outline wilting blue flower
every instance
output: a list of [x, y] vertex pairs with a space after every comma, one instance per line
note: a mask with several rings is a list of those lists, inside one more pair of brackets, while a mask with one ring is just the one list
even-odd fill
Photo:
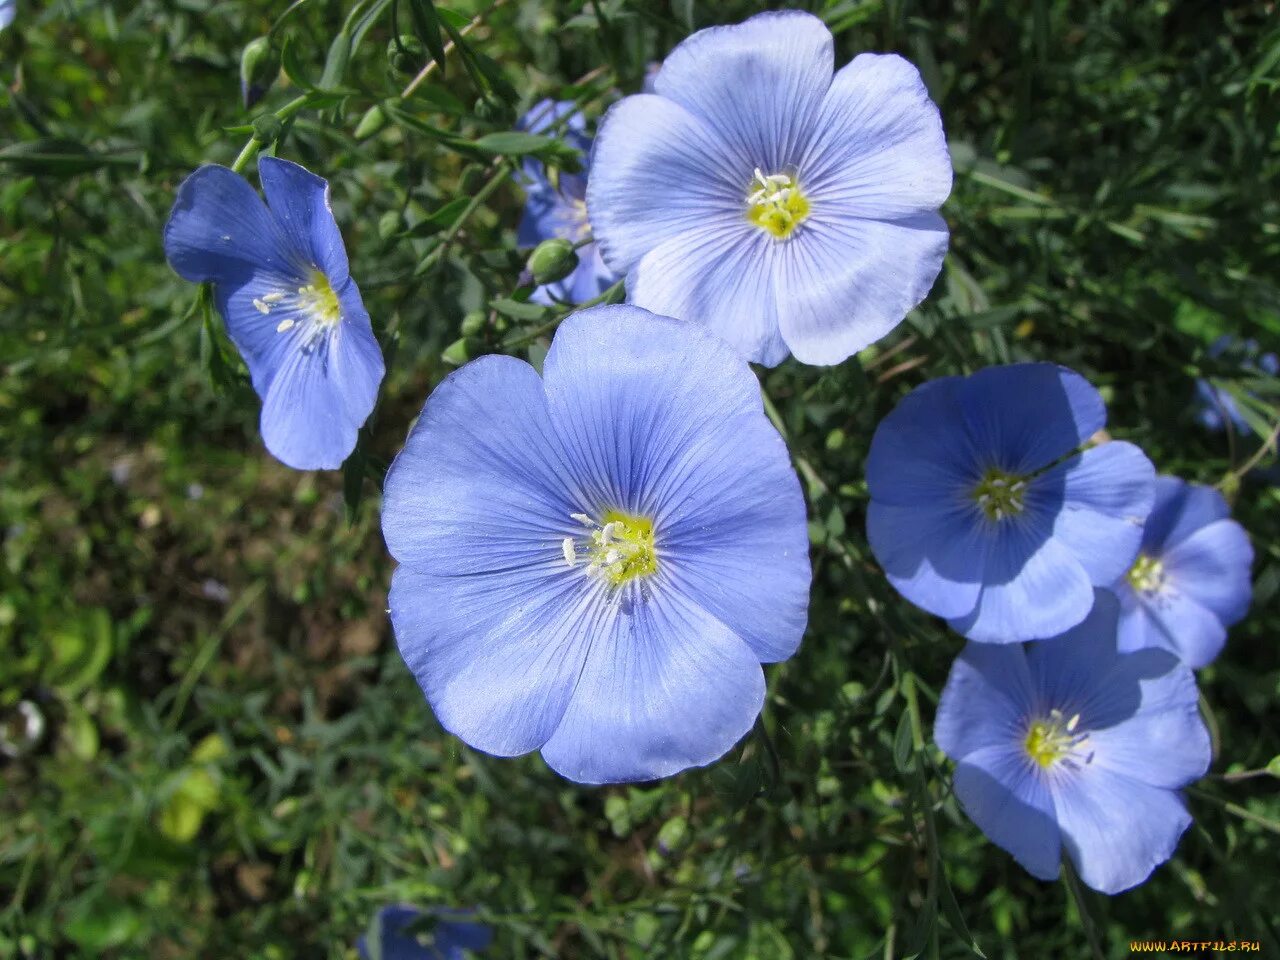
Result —
[[345, 248], [330, 207], [327, 182], [295, 163], [264, 156], [258, 169], [270, 210], [241, 176], [222, 166], [202, 166], [182, 183], [164, 235], [165, 252], [173, 268], [187, 280], [214, 283], [214, 297], [230, 336], [246, 361], [254, 388], [263, 401], [261, 429], [267, 449], [286, 465], [298, 469], [331, 469], [339, 467], [355, 446], [358, 430], [373, 409], [385, 366], [356, 284], [350, 276]]
[[1227, 628], [1243, 618], [1250, 604], [1252, 548], [1245, 530], [1229, 517], [1229, 509], [1223, 497], [1213, 488], [1190, 484], [1176, 477], [1164, 476], [1157, 479], [1154, 506], [1146, 522], [1140, 553], [1125, 577], [1112, 587], [1121, 604], [1119, 643], [1121, 651], [1163, 646], [1195, 669], [1215, 659], [1225, 641]]
[[388, 605], [400, 650], [444, 727], [484, 752], [508, 757], [539, 749], [548, 764], [570, 780], [600, 783], [655, 779], [716, 760], [750, 729], [761, 709], [765, 690], [761, 663], [784, 660], [795, 651], [805, 626], [810, 575], [804, 502], [784, 443], [763, 412], [758, 384], [745, 362], [727, 345], [697, 327], [624, 305], [584, 309], [563, 322], [545, 359], [543, 377], [521, 360], [492, 354], [453, 372], [432, 394], [385, 482], [382, 532], [397, 562]]
[[1105, 424], [1105, 407], [1099, 394], [1080, 374], [1052, 364], [1036, 363], [987, 368], [967, 377], [946, 377], [918, 387], [881, 422], [873, 438], [866, 467], [870, 499], [866, 526], [871, 548], [892, 584], [912, 603], [947, 620], [954, 629], [973, 640], [1001, 643], [1052, 637], [1081, 622], [1093, 604], [1093, 586], [1110, 586], [1133, 564], [1141, 540], [1142, 524], [1153, 502], [1154, 469], [1137, 446], [1113, 441], [1070, 455]]
[[9, 26], [15, 19], [17, 12], [17, 0], [0, 0], [0, 30]]
[[1169, 859], [1191, 819], [1177, 790], [1204, 775], [1211, 760], [1210, 737], [1197, 709], [1198, 694], [1191, 671], [1166, 650], [1149, 649], [1119, 654], [1116, 644], [1118, 606], [1114, 596], [1100, 590], [1095, 608], [1084, 622], [1059, 638], [1024, 645], [967, 644], [954, 664], [939, 703], [935, 729], [936, 744], [957, 763], [953, 787], [964, 810], [986, 835], [1036, 877], [1049, 881], [1057, 876], [1063, 846], [1087, 885], [1111, 895], [1143, 882], [1155, 867]]
[[[556, 184], [552, 183], [543, 164], [531, 157], [523, 162], [521, 181], [527, 192], [525, 211], [518, 229], [518, 244], [531, 247], [544, 240], [558, 238], [577, 243], [591, 236], [585, 197], [588, 179], [591, 141], [585, 132], [585, 119], [573, 102], [544, 99], [535, 105], [517, 124], [518, 129], [534, 133], [544, 133], [563, 120], [563, 128], [557, 135], [583, 153], [584, 172], [578, 174], [560, 173]], [[579, 263], [575, 271], [563, 280], [538, 287], [530, 298], [546, 305], [556, 302], [580, 303], [596, 298], [619, 278], [604, 264], [597, 243], [589, 242], [578, 248]]]
[[[483, 925], [458, 919], [469, 915], [469, 911], [434, 911], [438, 920], [429, 933], [415, 934], [407, 931], [406, 927], [427, 915], [415, 908], [407, 906], [388, 906], [379, 911], [376, 920], [379, 937], [379, 955], [382, 960], [464, 960], [467, 955], [464, 951], [482, 951], [488, 948], [492, 940], [492, 931]], [[371, 960], [373, 953], [365, 937], [361, 936], [356, 944], [361, 960]]]
[[[1197, 421], [1206, 428], [1215, 431], [1222, 431], [1228, 419], [1237, 431], [1247, 433], [1252, 431], [1252, 426], [1242, 413], [1234, 397], [1226, 390], [1205, 379], [1198, 379], [1196, 383]], [[1251, 339], [1242, 343], [1225, 334], [1213, 343], [1208, 352], [1210, 357], [1221, 357], [1229, 352], [1233, 352], [1241, 356], [1241, 372], [1256, 377], [1275, 377], [1280, 374], [1280, 356], [1274, 353], [1260, 354], [1257, 342]]]
[[700, 30], [676, 47], [663, 63], [653, 93], [627, 97], [609, 110], [598, 135], [586, 203], [606, 264], [626, 275], [629, 300], [655, 312], [703, 323], [753, 361], [774, 366], [791, 353], [806, 363], [835, 364], [888, 333], [926, 296], [941, 267], [949, 236], [938, 209], [951, 190], [952, 170], [940, 118], [915, 67], [895, 55], [862, 54], [835, 74], [832, 35], [819, 19], [798, 11], [760, 14], [738, 25]]

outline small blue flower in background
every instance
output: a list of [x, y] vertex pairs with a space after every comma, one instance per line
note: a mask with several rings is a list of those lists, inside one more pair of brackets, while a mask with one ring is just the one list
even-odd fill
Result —
[[0, 31], [13, 23], [17, 13], [17, 0], [0, 0]]
[[524, 361], [499, 355], [484, 356], [452, 373], [433, 393], [386, 479], [382, 520], [387, 547], [398, 562], [388, 602], [399, 648], [443, 726], [479, 750], [508, 757], [540, 749], [546, 762], [564, 777], [587, 784], [650, 780], [715, 761], [750, 729], [762, 707], [765, 689], [761, 663], [785, 660], [796, 650], [806, 623], [810, 572], [805, 504], [784, 443], [765, 415], [757, 380], [732, 348], [698, 327], [626, 305], [581, 310], [560, 325], [540, 376]]
[[[521, 181], [527, 192], [525, 211], [518, 229], [518, 244], [523, 247], [532, 247], [547, 239], [560, 238], [577, 243], [591, 236], [585, 197], [588, 182], [591, 139], [585, 135], [585, 119], [572, 102], [543, 99], [521, 118], [516, 128], [533, 133], [546, 133], [552, 126], [564, 121], [556, 134], [583, 153], [584, 172], [577, 174], [561, 173], [553, 186], [543, 163], [528, 157], [523, 163]], [[619, 278], [603, 262], [597, 243], [589, 242], [578, 248], [579, 263], [575, 271], [563, 280], [538, 287], [530, 298], [545, 305], [559, 302], [577, 304], [596, 298]]]
[[1056, 878], [1064, 846], [1085, 884], [1110, 895], [1142, 883], [1158, 865], [1169, 859], [1191, 819], [1178, 790], [1205, 774], [1211, 759], [1210, 737], [1197, 708], [1198, 694], [1192, 673], [1167, 651], [1152, 649], [1120, 654], [1116, 647], [1118, 605], [1114, 596], [1099, 590], [1096, 606], [1084, 622], [1059, 638], [1022, 645], [967, 644], [954, 664], [939, 703], [934, 734], [937, 745], [957, 763], [953, 788], [964, 810], [984, 833], [1038, 879]]
[[1105, 408], [1099, 393], [1079, 374], [1054, 364], [1033, 363], [987, 368], [968, 377], [948, 377], [926, 383], [907, 396], [877, 427], [867, 460], [869, 543], [892, 585], [913, 604], [948, 620], [952, 628], [973, 640], [1002, 643], [1051, 637], [1083, 621], [1093, 603], [1093, 586], [1111, 586], [1134, 563], [1154, 494], [1154, 468], [1137, 446], [1113, 441], [1071, 455], [1105, 424]]
[[428, 915], [412, 906], [387, 906], [380, 910], [375, 921], [378, 929], [378, 946], [376, 954], [364, 935], [359, 938], [357, 948], [361, 960], [466, 960], [469, 951], [485, 951], [492, 941], [492, 931], [486, 926], [460, 919], [470, 915], [469, 911], [434, 910], [431, 915], [439, 919], [428, 933], [419, 935], [406, 931], [406, 927]]
[[1222, 495], [1212, 488], [1191, 484], [1175, 477], [1164, 476], [1157, 479], [1154, 507], [1147, 520], [1140, 553], [1125, 577], [1112, 587], [1121, 602], [1119, 642], [1121, 651], [1160, 647], [1170, 650], [1192, 668], [1203, 667], [1216, 657], [1225, 642], [1227, 628], [1245, 617], [1251, 601], [1250, 569], [1254, 553], [1245, 530], [1229, 517], [1229, 509]]
[[927, 294], [941, 267], [949, 236], [938, 209], [951, 191], [952, 169], [940, 117], [915, 67], [895, 55], [863, 54], [834, 74], [833, 38], [822, 21], [804, 12], [763, 13], [737, 25], [705, 29], [684, 40], [663, 62], [652, 93], [627, 97], [611, 108], [599, 129], [586, 203], [606, 264], [627, 276], [628, 300], [654, 312], [703, 323], [753, 361], [774, 366], [791, 353], [804, 363], [836, 364], [891, 331]]
[[263, 400], [261, 430], [267, 449], [284, 464], [297, 469], [335, 469], [354, 449], [359, 428], [372, 412], [385, 367], [356, 283], [350, 278], [347, 254], [329, 204], [328, 183], [292, 162], [264, 156], [258, 168], [270, 209], [241, 175], [216, 165], [202, 166], [182, 183], [163, 237], [166, 254], [172, 267], [187, 280], [213, 283], [215, 301], [231, 337], [247, 363], [254, 389]]
[[[1234, 397], [1224, 389], [1205, 379], [1197, 379], [1196, 384], [1196, 419], [1204, 428], [1215, 431], [1223, 431], [1229, 420], [1237, 432], [1251, 433], [1253, 428], [1241, 411]], [[1242, 356], [1241, 371], [1252, 376], [1265, 377], [1275, 377], [1280, 374], [1280, 356], [1274, 353], [1260, 354], [1257, 342], [1251, 339], [1241, 343], [1231, 336], [1224, 335], [1216, 340], [1208, 351], [1209, 356], [1217, 358], [1232, 351]]]

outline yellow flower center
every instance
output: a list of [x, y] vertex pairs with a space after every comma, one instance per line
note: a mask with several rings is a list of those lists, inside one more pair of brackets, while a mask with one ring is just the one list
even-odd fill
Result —
[[[265, 317], [278, 307], [287, 308], [290, 313], [300, 313], [313, 320], [312, 341], [325, 330], [338, 324], [342, 316], [341, 305], [337, 294], [326, 275], [318, 269], [312, 269], [308, 277], [308, 282], [294, 290], [279, 290], [270, 292], [252, 301], [254, 307]], [[285, 333], [297, 326], [298, 321], [289, 316], [279, 322], [276, 328], [278, 333]]]
[[989, 520], [996, 521], [1022, 513], [1024, 509], [1024, 498], [1027, 486], [1027, 479], [992, 468], [985, 473], [972, 492], [973, 499]]
[[599, 523], [584, 514], [573, 514], [572, 518], [582, 524], [589, 531], [581, 541], [570, 536], [561, 542], [565, 564], [575, 568], [584, 557], [587, 573], [603, 580], [616, 587], [656, 572], [658, 566], [653, 524], [651, 519], [611, 510], [605, 513]]
[[781, 241], [787, 239], [810, 214], [810, 203], [802, 192], [795, 176], [783, 173], [766, 175], [758, 167], [749, 186], [746, 200], [748, 220]]
[[1033, 721], [1028, 728], [1024, 742], [1024, 748], [1028, 757], [1042, 769], [1047, 770], [1062, 761], [1081, 761], [1086, 764], [1092, 760], [1092, 753], [1085, 754], [1084, 749], [1089, 741], [1087, 735], [1077, 732], [1080, 717], [1077, 713], [1068, 720], [1059, 709], [1052, 709], [1047, 717]]
[[1134, 564], [1128, 572], [1127, 577], [1129, 583], [1135, 591], [1147, 594], [1158, 593], [1163, 584], [1165, 576], [1162, 562], [1158, 559], [1145, 554], [1139, 554]]

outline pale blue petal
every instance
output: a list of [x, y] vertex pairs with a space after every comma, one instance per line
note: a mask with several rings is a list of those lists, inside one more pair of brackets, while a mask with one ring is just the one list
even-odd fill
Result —
[[[1093, 590], [1093, 606], [1080, 622], [1056, 637], [1027, 645], [1025, 649], [1034, 687], [1041, 693], [1043, 713], [1055, 708], [1074, 714], [1081, 711], [1118, 662], [1116, 630], [1120, 607], [1114, 595], [1104, 590]], [[1124, 715], [1132, 715], [1140, 701], [1135, 687], [1133, 695], [1119, 699], [1114, 706]]]
[[[315, 317], [301, 308], [296, 296], [297, 290], [307, 282], [302, 276], [284, 276], [268, 271], [258, 271], [242, 283], [219, 282], [214, 288], [214, 302], [225, 323], [228, 335], [239, 350], [248, 367], [255, 392], [264, 399], [277, 370], [314, 332]], [[262, 298], [283, 298], [273, 303]], [[290, 328], [281, 332], [280, 325], [285, 324]]]
[[863, 53], [837, 72], [822, 104], [815, 135], [798, 167], [803, 188], [813, 205], [813, 216], [827, 218], [829, 208], [840, 212], [836, 215], [895, 221], [938, 210], [949, 194], [952, 183], [952, 168], [938, 107], [932, 102], [916, 67], [899, 56]]
[[1246, 531], [1235, 521], [1225, 519], [1212, 522], [1178, 540], [1161, 555], [1166, 581], [1172, 589], [1184, 594], [1213, 613], [1224, 625], [1229, 626], [1241, 620], [1248, 611], [1252, 594], [1250, 570], [1253, 559], [1253, 550]]
[[1170, 651], [1190, 667], [1198, 669], [1213, 661], [1221, 651], [1227, 638], [1227, 630], [1222, 620], [1212, 611], [1175, 586], [1169, 586], [1154, 595], [1135, 594], [1137, 608], [1127, 612], [1121, 622], [1120, 639], [1123, 650], [1135, 650], [1151, 647]]
[[17, 0], [0, 0], [0, 29], [3, 29], [11, 25], [15, 18], [17, 13]]
[[958, 764], [954, 779], [955, 792], [965, 812], [991, 841], [1011, 854], [1029, 872], [1043, 881], [1058, 877], [1061, 837], [1055, 817], [1054, 802], [1045, 784], [1031, 763], [1015, 748], [1016, 740], [1013, 744], [985, 747], [967, 755]]
[[1054, 788], [1054, 801], [1064, 844], [1082, 880], [1093, 889], [1109, 894], [1120, 893], [1145, 881], [1155, 868], [1172, 857], [1181, 836], [1192, 820], [1180, 796], [1173, 791], [1145, 784], [1108, 770], [1096, 767], [1076, 776], [1056, 778]]
[[845, 211], [835, 211], [830, 217], [816, 210], [781, 246], [776, 269], [778, 278], [777, 308], [782, 338], [799, 361], [814, 364], [836, 364], [889, 333], [926, 297], [941, 268], [948, 241], [946, 223], [934, 212], [892, 221], [850, 218]]
[[500, 756], [516, 756], [541, 747], [559, 726], [593, 642], [604, 642], [617, 614], [599, 582], [562, 565], [558, 568], [533, 566], [462, 575], [435, 575], [402, 565], [394, 573], [389, 601], [394, 631], [400, 653], [417, 680], [442, 726], [474, 748]]
[[1105, 409], [1100, 393], [1079, 374], [1051, 363], [1025, 363], [985, 368], [966, 378], [961, 389], [962, 412], [975, 449], [989, 453], [991, 465], [1021, 476], [1043, 468], [1080, 446], [1105, 425]]
[[1027, 725], [1037, 709], [1038, 696], [1033, 687], [1023, 648], [1015, 645], [972, 643], [967, 644], [953, 663], [939, 702], [934, 727], [934, 740], [947, 756], [958, 761], [981, 749], [1018, 743], [1025, 739]]
[[779, 332], [775, 275], [784, 253], [772, 238], [739, 216], [728, 220], [716, 220], [674, 236], [647, 253], [628, 276], [627, 291], [630, 302], [656, 313], [704, 325], [749, 360], [771, 366], [783, 361], [789, 352]]
[[972, 448], [966, 432], [956, 416], [961, 377], [945, 377], [929, 381], [913, 390], [877, 426], [866, 461], [866, 478], [872, 501], [903, 507], [928, 507], [968, 495], [981, 478], [983, 470], [981, 454]]
[[1159, 476], [1156, 481], [1154, 505], [1145, 527], [1143, 546], [1144, 551], [1154, 556], [1161, 556], [1166, 549], [1180, 542], [1196, 531], [1213, 522], [1229, 518], [1229, 507], [1220, 493], [1212, 487], [1189, 483], [1174, 476]]
[[786, 659], [797, 647], [806, 623], [810, 570], [803, 496], [784, 443], [763, 412], [758, 383], [746, 363], [724, 343], [695, 325], [654, 316], [629, 305], [584, 310], [562, 323], [543, 367], [551, 418], [566, 447], [566, 456], [596, 516], [611, 508], [652, 517], [660, 569], [669, 565], [669, 578], [661, 586], [672, 586], [739, 634], [763, 661]]
[[556, 732], [541, 750], [545, 761], [561, 775], [581, 783], [614, 783], [657, 779], [717, 760], [750, 730], [764, 703], [764, 676], [756, 655], [734, 632], [675, 591], [657, 584], [646, 599], [634, 584], [629, 597], [606, 605], [603, 621], [592, 628], [597, 640], [592, 643], [570, 704]]
[[1093, 589], [1081, 564], [1069, 550], [1047, 534], [1047, 521], [1033, 517], [1030, 508], [1020, 516], [998, 523], [998, 541], [988, 549], [982, 574], [983, 586], [976, 606], [971, 614], [950, 620], [951, 627], [971, 640], [1000, 643], [1034, 640], [1055, 636], [1081, 622], [1093, 607]]
[[754, 165], [774, 174], [799, 161], [812, 134], [824, 96], [831, 84], [834, 65], [832, 36], [826, 26], [814, 16], [796, 10], [759, 14], [739, 24], [702, 29], [678, 45], [665, 59], [655, 81], [656, 92], [688, 109], [749, 164], [741, 184], [744, 194]]
[[575, 486], [565, 467], [563, 453], [548, 412], [542, 381], [530, 365], [514, 358], [490, 354], [468, 364], [448, 376], [430, 396], [403, 449], [388, 472], [383, 493], [382, 529], [388, 548], [395, 560], [445, 577], [507, 571], [515, 578], [527, 570], [573, 576], [563, 562], [562, 539], [581, 535], [582, 527], [569, 516], [593, 505], [574, 497]]
[[1053, 468], [1041, 481], [1061, 486], [1062, 503], [1054, 522], [1054, 537], [1078, 559], [1094, 586], [1108, 586], [1124, 575], [1136, 558], [1143, 535], [1143, 523], [1152, 506], [1154, 489], [1154, 467], [1140, 449], [1129, 443], [1116, 441], [1086, 450]]
[[873, 499], [867, 507], [867, 537], [874, 554], [892, 585], [912, 603], [935, 615], [948, 618], [963, 617], [974, 610], [982, 587], [986, 555], [991, 543], [987, 522], [970, 503], [944, 501], [928, 506], [896, 506]]
[[344, 298], [344, 315], [338, 326], [302, 346], [302, 337], [293, 341], [300, 346], [285, 355], [270, 381], [261, 416], [261, 431], [267, 449], [280, 461], [296, 469], [337, 469], [354, 449], [359, 429], [372, 411], [385, 370], [382, 355], [361, 306], [357, 314], [349, 293]]
[[243, 178], [226, 167], [207, 165], [199, 168], [181, 183], [163, 238], [166, 256], [176, 272], [188, 280], [196, 282], [216, 282], [239, 286], [258, 273], [265, 272], [282, 277], [302, 277], [297, 256], [287, 239], [259, 196]]
[[711, 133], [706, 125], [674, 101], [652, 95], [638, 95], [624, 98], [606, 113], [595, 142], [587, 191], [589, 218], [604, 259], [617, 273], [626, 273], [656, 246], [692, 229], [725, 224], [746, 225], [745, 201], [753, 173], [750, 159], [732, 155], [724, 143]]
[[296, 163], [264, 155], [259, 162], [259, 176], [273, 217], [277, 220], [292, 246], [306, 265], [323, 273], [336, 290], [349, 276], [349, 264], [344, 244], [330, 205], [329, 183]]

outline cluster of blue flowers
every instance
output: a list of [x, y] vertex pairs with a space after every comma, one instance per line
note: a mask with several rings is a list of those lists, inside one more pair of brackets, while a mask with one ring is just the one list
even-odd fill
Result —
[[[655, 779], [716, 761], [752, 728], [765, 702], [763, 665], [795, 654], [806, 626], [810, 572], [805, 503], [784, 442], [767, 417], [751, 362], [836, 364], [890, 332], [931, 289], [949, 244], [940, 211], [953, 177], [940, 117], [913, 65], [896, 56], [863, 54], [836, 71], [831, 33], [815, 16], [785, 11], [695, 33], [670, 53], [645, 93], [621, 99], [605, 115], [593, 145], [574, 103], [543, 100], [519, 124], [523, 131], [555, 133], [588, 155], [582, 173], [555, 173], [530, 159], [518, 174], [528, 196], [519, 242], [568, 241], [577, 249], [577, 267], [532, 292], [540, 303], [585, 303], [624, 277], [628, 304], [584, 308], [561, 323], [540, 373], [518, 358], [488, 355], [462, 366], [434, 390], [386, 478], [381, 526], [396, 569], [389, 608], [400, 652], [444, 727], [475, 748], [504, 757], [536, 751], [565, 778], [595, 784]], [[1161, 476], [1138, 447], [1104, 437], [1104, 402], [1083, 376], [1050, 363], [1024, 363], [934, 380], [913, 391], [877, 428], [867, 461], [867, 539], [893, 587], [968, 639], [939, 702], [935, 741], [956, 763], [955, 792], [971, 819], [1037, 877], [1055, 877], [1064, 848], [1087, 884], [1109, 893], [1132, 887], [1170, 856], [1189, 819], [1178, 790], [1205, 773], [1211, 756], [1191, 669], [1210, 662], [1249, 605], [1251, 546], [1216, 491]], [[321, 181], [295, 164], [267, 157], [258, 168], [269, 206], [235, 172], [204, 166], [183, 184], [164, 238], [170, 262], [187, 279], [209, 283], [261, 399], [266, 448], [290, 467], [333, 468], [344, 462], [375, 402], [384, 367]], [[434, 955], [452, 956], [445, 923]]]

